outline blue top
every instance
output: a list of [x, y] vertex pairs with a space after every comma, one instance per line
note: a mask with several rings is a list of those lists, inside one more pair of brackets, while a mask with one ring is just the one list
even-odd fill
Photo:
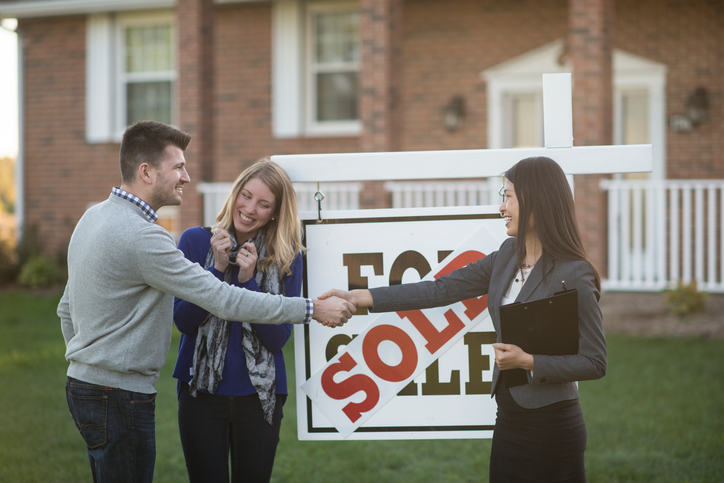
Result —
[[[192, 378], [193, 357], [198, 327], [206, 319], [208, 312], [202, 308], [187, 301], [174, 298], [174, 322], [181, 334], [177, 362], [172, 376], [188, 384]], [[256, 393], [248, 374], [242, 342], [242, 329], [240, 323], [231, 323], [229, 339], [222, 378], [215, 394], [226, 396], [242, 396]], [[282, 349], [291, 335], [292, 325], [286, 323], [277, 325], [251, 324], [263, 345], [274, 354], [276, 371], [276, 394], [288, 395], [285, 365]], [[211, 234], [201, 226], [185, 230], [179, 241], [178, 247], [190, 261], [197, 263], [203, 267], [210, 247]], [[291, 275], [283, 277], [282, 281], [286, 288], [286, 296], [291, 297], [299, 296], [301, 292], [303, 255], [299, 254], [294, 260], [291, 266]], [[238, 267], [232, 271], [232, 284], [252, 291], [261, 292], [254, 278], [242, 284], [238, 282]], [[223, 282], [224, 275], [212, 266], [207, 269]]]

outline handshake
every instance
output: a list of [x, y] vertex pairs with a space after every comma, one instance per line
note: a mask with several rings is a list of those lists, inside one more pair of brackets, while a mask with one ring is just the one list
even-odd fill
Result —
[[372, 307], [372, 298], [369, 290], [356, 290], [348, 291], [333, 289], [313, 300], [314, 309], [312, 318], [327, 327], [336, 327], [344, 325], [352, 316], [356, 312], [358, 307]]

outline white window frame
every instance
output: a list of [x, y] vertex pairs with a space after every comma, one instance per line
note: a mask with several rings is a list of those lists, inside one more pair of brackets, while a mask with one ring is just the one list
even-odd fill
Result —
[[173, 37], [171, 43], [172, 54], [174, 58], [171, 65], [177, 67], [176, 48], [177, 43], [176, 34], [176, 22], [174, 13], [159, 12], [149, 13], [126, 13], [117, 15], [116, 30], [116, 70], [117, 74], [116, 97], [116, 136], [120, 137], [128, 124], [127, 116], [127, 99], [126, 92], [127, 84], [131, 81], [171, 81], [171, 123], [175, 124], [177, 112], [175, 99], [176, 91], [177, 69], [166, 71], [150, 73], [126, 73], [125, 65], [126, 56], [125, 29], [134, 26], [145, 26], [163, 24], [167, 24], [171, 27]]
[[[316, 121], [316, 103], [313, 78], [310, 66], [313, 46], [311, 23], [313, 12], [341, 10], [359, 11], [359, 6], [357, 1], [308, 2], [306, 3], [295, 0], [280, 0], [273, 3], [272, 28], [273, 33], [272, 46], [272, 128], [274, 138], [356, 136], [362, 133], [362, 120], [348, 121], [320, 122]], [[360, 61], [356, 64], [359, 73]]]
[[305, 65], [306, 75], [306, 133], [311, 136], [318, 135], [355, 135], [361, 132], [361, 120], [339, 121], [317, 121], [316, 74], [323, 72], [357, 72], [359, 80], [360, 61], [354, 62], [334, 64], [323, 67], [315, 66], [314, 59], [315, 55], [314, 50], [315, 44], [313, 22], [314, 14], [338, 12], [353, 12], [357, 10], [356, 5], [348, 3], [327, 3], [323, 4], [311, 4], [307, 7], [306, 16], [306, 61]]
[[[176, 17], [173, 10], [133, 12], [115, 14], [111, 13], [88, 14], [86, 48], [86, 139], [89, 144], [97, 143], [120, 142], [126, 126], [125, 70], [124, 66], [125, 42], [123, 30], [126, 26], [164, 22], [171, 24], [174, 34], [172, 45], [175, 67], [178, 61]], [[178, 102], [176, 91], [177, 70], [166, 72], [162, 76], [155, 74], [146, 77], [156, 80], [161, 78], [172, 80], [171, 118], [173, 124], [177, 122]]]

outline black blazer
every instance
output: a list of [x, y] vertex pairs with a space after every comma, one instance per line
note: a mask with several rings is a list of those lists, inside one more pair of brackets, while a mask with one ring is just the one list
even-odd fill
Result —
[[[534, 355], [534, 366], [533, 377], [529, 377], [529, 384], [511, 387], [510, 394], [520, 406], [531, 409], [546, 406], [559, 401], [574, 399], [579, 396], [576, 381], [602, 378], [606, 373], [607, 353], [600, 309], [598, 305], [600, 294], [595, 284], [595, 275], [592, 266], [586, 261], [547, 260], [543, 256], [531, 272], [516, 300], [522, 302], [548, 297], [562, 290], [561, 282], [564, 281], [568, 289], [578, 288], [579, 324], [579, 350], [577, 354], [560, 356]], [[477, 261], [435, 280], [370, 289], [374, 306], [371, 312], [385, 312], [420, 309], [447, 305], [463, 300], [488, 294], [488, 308], [498, 339], [501, 343], [499, 310], [502, 298], [516, 273], [515, 238], [509, 238], [501, 245], [500, 249]], [[496, 392], [500, 379], [500, 369], [494, 364], [492, 396]]]

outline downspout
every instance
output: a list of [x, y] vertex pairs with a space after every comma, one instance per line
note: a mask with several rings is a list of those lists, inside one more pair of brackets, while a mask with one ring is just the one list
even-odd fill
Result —
[[18, 100], [18, 151], [15, 166], [15, 189], [16, 193], [15, 200], [16, 234], [18, 245], [23, 238], [24, 232], [24, 221], [25, 217], [24, 200], [24, 139], [24, 99], [23, 44], [23, 40], [19, 31], [16, 30], [17, 40], [17, 78]]
[[17, 228], [16, 231], [16, 237], [18, 245], [22, 239], [24, 220], [24, 151], [23, 140], [24, 136], [23, 129], [23, 97], [22, 52], [23, 52], [21, 39], [16, 26], [16, 30], [7, 27], [0, 22], [0, 28], [17, 35], [17, 78], [18, 100], [18, 112], [17, 116], [18, 124], [18, 150], [15, 163], [15, 215]]

